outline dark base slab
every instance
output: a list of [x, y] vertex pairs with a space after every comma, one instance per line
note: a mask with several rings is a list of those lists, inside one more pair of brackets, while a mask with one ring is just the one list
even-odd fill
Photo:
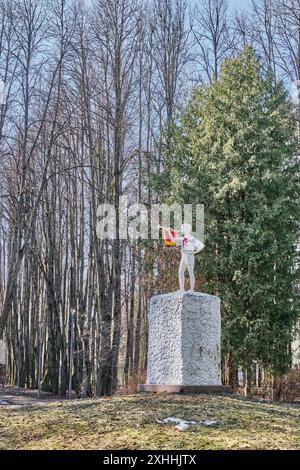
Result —
[[163, 392], [172, 393], [184, 393], [182, 394], [189, 393], [193, 394], [200, 393], [232, 393], [232, 389], [230, 386], [220, 385], [174, 385], [152, 384], [138, 384], [138, 392], [155, 392], [159, 393]]

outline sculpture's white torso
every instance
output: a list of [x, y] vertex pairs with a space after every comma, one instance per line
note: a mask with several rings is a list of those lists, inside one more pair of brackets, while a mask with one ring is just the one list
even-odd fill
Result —
[[181, 249], [183, 253], [190, 253], [195, 254], [193, 253], [197, 250], [203, 245], [201, 241], [191, 234], [187, 234], [189, 235], [186, 235], [180, 239], [180, 243]]

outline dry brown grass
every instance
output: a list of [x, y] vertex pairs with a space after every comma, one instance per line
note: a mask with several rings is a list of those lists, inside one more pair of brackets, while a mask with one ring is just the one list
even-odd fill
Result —
[[[227, 396], [200, 395], [184, 396], [175, 395], [133, 394], [133, 395], [87, 400], [79, 400], [36, 404], [22, 407], [8, 406], [0, 406], [0, 449], [156, 449], [300, 449], [300, 406], [285, 404], [263, 403]], [[217, 427], [208, 427], [199, 423], [182, 432], [176, 429], [174, 425], [161, 425], [156, 420], [172, 416], [199, 422], [206, 419], [218, 421]]]

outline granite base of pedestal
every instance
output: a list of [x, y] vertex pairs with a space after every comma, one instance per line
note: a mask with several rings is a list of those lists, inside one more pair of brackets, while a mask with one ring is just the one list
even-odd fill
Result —
[[138, 392], [163, 393], [189, 394], [214, 394], [233, 393], [231, 386], [219, 385], [178, 385], [146, 384], [138, 384]]
[[230, 387], [221, 385], [221, 352], [220, 348], [221, 336], [221, 325], [220, 302], [218, 297], [203, 293], [195, 292], [183, 292], [177, 291], [169, 293], [153, 296], [150, 302], [150, 309], [148, 317], [149, 329], [148, 345], [147, 382], [138, 386], [138, 391], [145, 392], [194, 393], [227, 393], [231, 391]]

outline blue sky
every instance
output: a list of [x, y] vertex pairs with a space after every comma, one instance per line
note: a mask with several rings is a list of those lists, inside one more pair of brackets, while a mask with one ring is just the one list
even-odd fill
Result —
[[[252, 1], [253, 0], [227, 0], [227, 5], [228, 3], [229, 9], [233, 12], [237, 10], [247, 10], [251, 9]], [[187, 3], [192, 5], [198, 2], [196, 1], [198, 0], [187, 0]]]
[[249, 9], [251, 6], [251, 0], [227, 0], [229, 7], [230, 7], [234, 10], [239, 9]]

